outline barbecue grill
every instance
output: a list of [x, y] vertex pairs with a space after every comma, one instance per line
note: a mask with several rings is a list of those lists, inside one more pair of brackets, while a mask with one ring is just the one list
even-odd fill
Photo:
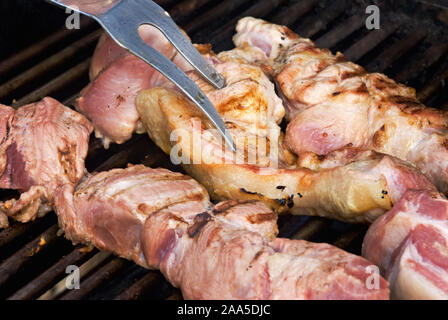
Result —
[[[417, 89], [419, 99], [429, 107], [448, 108], [448, 91], [445, 87], [448, 76], [448, 9], [417, 1], [277, 0], [160, 0], [156, 2], [168, 10], [174, 19], [190, 36], [195, 43], [211, 42], [217, 52], [232, 48], [231, 37], [238, 19], [245, 16], [261, 17], [275, 23], [287, 25], [302, 36], [310, 38], [320, 46], [343, 52], [348, 59], [360, 64], [371, 72], [380, 72]], [[169, 284], [159, 272], [146, 270], [130, 262], [93, 248], [73, 246], [59, 231], [56, 215], [49, 213], [44, 217], [28, 224], [12, 223], [10, 228], [0, 231], [0, 299], [182, 299], [180, 292]], [[64, 27], [67, 15], [41, 1], [8, 1], [14, 4], [2, 8], [16, 8], [18, 14], [26, 10], [41, 18], [48, 17], [46, 25], [36, 31], [32, 21], [26, 22], [19, 18], [14, 19], [15, 12], [1, 12], [2, 17], [9, 16], [1, 30], [18, 30], [15, 34], [8, 32], [16, 39], [0, 38], [0, 84], [0, 102], [15, 107], [36, 101], [46, 96], [51, 96], [72, 107], [79, 92], [88, 82], [88, 70], [91, 56], [101, 31], [95, 22], [82, 18], [80, 30], [69, 30]], [[316, 217], [280, 216], [279, 221], [280, 237], [331, 243], [352, 253], [360, 254], [362, 240], [367, 229], [365, 225], [348, 224]], [[171, 164], [169, 158], [150, 141], [147, 135], [136, 135], [124, 145], [113, 145], [106, 151], [100, 141], [92, 137], [86, 164], [88, 171], [99, 171], [139, 163], [154, 167], [164, 167], [177, 171], [183, 170]], [[365, 25], [366, 15], [365, 10], [368, 4], [377, 4], [381, 10], [381, 29], [369, 31]], [[67, 290], [66, 285], [66, 268], [72, 265], [80, 267], [81, 285], [79, 290]], [[1, 200], [16, 196], [15, 192], [1, 190]], [[21, 29], [15, 28], [14, 23], [24, 25]]]

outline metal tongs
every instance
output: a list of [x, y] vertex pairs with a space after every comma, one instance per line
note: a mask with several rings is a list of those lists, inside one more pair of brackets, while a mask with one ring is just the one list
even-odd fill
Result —
[[141, 25], [148, 24], [158, 28], [190, 64], [206, 79], [214, 86], [218, 88], [223, 88], [226, 80], [217, 72], [207, 62], [180, 30], [167, 12], [153, 1], [147, 0], [46, 0], [49, 2], [84, 14], [96, 20], [104, 29], [118, 44], [146, 62], [169, 79], [201, 109], [213, 123], [232, 150], [236, 151], [233, 140], [226, 128], [224, 122], [212, 104], [206, 96], [194, 82], [179, 68], [171, 61], [154, 49], [146, 44], [139, 36], [138, 30]]

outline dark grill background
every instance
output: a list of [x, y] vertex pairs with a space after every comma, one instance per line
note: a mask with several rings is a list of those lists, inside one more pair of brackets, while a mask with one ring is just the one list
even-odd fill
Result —
[[[309, 37], [320, 46], [343, 52], [349, 59], [361, 64], [369, 70], [383, 73], [416, 88], [420, 99], [430, 107], [448, 108], [448, 92], [445, 81], [448, 77], [448, 25], [448, 11], [407, 0], [388, 1], [310, 0], [225, 0], [158, 0], [197, 43], [211, 42], [217, 52], [232, 48], [231, 38], [237, 19], [248, 15], [262, 17], [273, 22], [287, 25], [304, 37]], [[53, 298], [60, 299], [181, 299], [180, 292], [167, 283], [159, 272], [145, 270], [132, 263], [95, 249], [76, 248], [59, 233], [54, 213], [28, 224], [13, 223], [9, 229], [0, 231], [0, 298], [19, 299]], [[60, 10], [39, 0], [1, 0], [0, 5], [0, 102], [17, 107], [49, 95], [71, 106], [78, 93], [88, 82], [88, 66], [100, 31], [94, 22], [83, 18], [81, 31], [67, 31], [63, 26], [67, 16]], [[315, 217], [281, 216], [279, 220], [280, 236], [320, 242], [328, 242], [358, 255], [367, 226], [347, 224]], [[162, 166], [179, 171], [183, 170], [171, 165], [169, 159], [144, 134], [122, 145], [114, 145], [106, 152], [98, 141], [92, 137], [86, 165], [89, 171], [99, 171], [124, 166], [128, 163], [143, 163], [152, 167]], [[57, 291], [61, 286], [55, 285], [66, 277], [65, 268], [69, 265], [82, 266], [81, 290]], [[369, 31], [364, 26], [366, 5], [375, 3], [381, 7], [381, 30]], [[1, 200], [18, 195], [11, 191], [1, 191]]]

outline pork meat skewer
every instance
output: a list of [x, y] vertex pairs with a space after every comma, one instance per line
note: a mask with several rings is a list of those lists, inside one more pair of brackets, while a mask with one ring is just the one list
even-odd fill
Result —
[[163, 169], [152, 169], [139, 165], [123, 169], [116, 169], [91, 176], [75, 188], [70, 184], [61, 189], [56, 198], [56, 208], [60, 225], [68, 238], [76, 242], [89, 243], [134, 261], [147, 268], [159, 269], [173, 285], [180, 288], [185, 299], [388, 299], [388, 283], [378, 276], [376, 286], [370, 286], [370, 263], [362, 258], [348, 253], [329, 245], [275, 238], [277, 232], [276, 215], [260, 201], [227, 201], [212, 206], [205, 188], [189, 177]]
[[51, 98], [44, 98], [42, 101], [24, 106], [16, 110], [0, 104], [0, 188], [20, 190], [21, 194], [19, 199], [8, 200], [0, 204], [0, 227], [8, 227], [8, 216], [23, 223], [34, 219], [39, 214], [43, 214], [51, 210], [55, 191], [59, 186], [67, 184], [76, 184], [85, 174], [84, 160], [87, 154], [89, 138], [93, 128], [89, 121], [83, 116]]
[[[234, 161], [235, 155], [230, 152], [220, 153], [220, 140], [212, 138], [195, 141], [203, 146], [204, 160], [184, 143], [178, 144], [169, 137], [183, 131], [187, 134], [186, 141], [192, 141], [195, 137], [190, 124], [198, 119], [200, 126], [210, 127], [207, 121], [194, 111], [172, 84], [149, 67], [145, 66], [136, 58], [123, 52], [110, 38], [103, 37], [98, 46], [91, 67], [93, 82], [84, 90], [77, 107], [92, 120], [99, 135], [105, 137], [105, 142], [113, 141], [118, 142], [127, 140], [135, 129], [141, 133], [143, 121], [151, 138], [167, 153], [178, 150], [190, 164], [182, 163], [190, 175], [205, 186], [214, 199], [255, 199], [263, 201], [278, 212], [290, 211], [294, 213], [327, 216], [347, 221], [371, 221], [389, 209], [407, 189], [414, 188], [435, 190], [433, 186], [415, 169], [394, 158], [381, 155], [372, 155], [368, 157], [347, 159], [341, 168], [310, 170], [296, 166], [296, 157], [283, 147], [283, 135], [279, 125], [285, 113], [281, 100], [276, 94], [273, 85], [260, 67], [249, 63], [241, 51], [235, 50], [216, 55], [207, 44], [196, 46], [200, 51], [218, 71], [226, 77], [227, 87], [217, 90], [202, 79], [182, 57], [178, 56], [159, 32], [152, 29], [146, 29], [143, 34], [145, 40], [163, 52], [176, 63], [193, 79], [213, 103], [224, 120], [239, 149], [239, 153], [244, 163]], [[137, 92], [150, 87], [161, 87], [167, 90], [155, 90], [150, 94], [142, 94], [138, 114], [134, 100]], [[194, 131], [201, 136], [202, 130]], [[196, 158], [200, 163], [192, 164]]]
[[[347, 149], [337, 150], [347, 145], [371, 149], [396, 156], [417, 165], [441, 191], [447, 192], [447, 167], [448, 155], [446, 147], [447, 129], [447, 112], [424, 107], [416, 98], [414, 90], [399, 84], [381, 74], [369, 74], [361, 67], [345, 60], [341, 54], [332, 55], [329, 50], [317, 48], [310, 40], [301, 38], [286, 27], [275, 25], [255, 18], [243, 18], [238, 24], [234, 41], [238, 48], [234, 50], [253, 63], [262, 66], [266, 73], [275, 79], [287, 108], [287, 117], [290, 121], [286, 134], [286, 145], [300, 156], [299, 164], [316, 169], [323, 166], [327, 168], [340, 165], [346, 157]], [[448, 299], [447, 251], [448, 237], [448, 203], [444, 196], [435, 192], [411, 190], [405, 193], [393, 209], [375, 221], [369, 230], [364, 241], [363, 256], [380, 266], [383, 273], [390, 282], [392, 297], [402, 299]], [[327, 160], [321, 161], [323, 154]]]

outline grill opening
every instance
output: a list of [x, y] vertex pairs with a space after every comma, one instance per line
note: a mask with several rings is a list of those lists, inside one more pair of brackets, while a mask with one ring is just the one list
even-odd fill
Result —
[[[428, 106], [444, 109], [448, 108], [448, 91], [445, 86], [448, 75], [448, 44], [447, 37], [448, 11], [418, 1], [278, 0], [267, 1], [245, 0], [226, 1], [212, 0], [158, 0], [159, 4], [165, 7], [196, 43], [212, 43], [216, 52], [232, 48], [231, 40], [237, 19], [246, 16], [255, 16], [277, 23], [287, 25], [302, 36], [310, 38], [320, 46], [344, 53], [348, 59], [360, 64], [372, 72], [380, 72], [417, 89], [419, 99]], [[180, 291], [172, 287], [159, 272], [146, 270], [130, 262], [93, 248], [75, 247], [60, 234], [55, 214], [51, 213], [28, 224], [12, 223], [9, 229], [0, 230], [0, 299], [182, 299]], [[91, 57], [101, 31], [95, 22], [82, 17], [80, 30], [68, 30], [64, 27], [66, 15], [60, 10], [40, 1], [9, 1], [1, 1], [0, 7], [3, 21], [0, 30], [0, 103], [17, 107], [50, 96], [72, 107], [78, 94], [88, 82], [88, 70]], [[281, 237], [331, 243], [352, 253], [360, 254], [361, 244], [368, 226], [341, 222], [315, 217], [281, 215], [278, 222]], [[113, 145], [107, 150], [103, 149], [99, 140], [91, 137], [86, 167], [91, 172], [140, 163], [153, 167], [163, 167], [182, 172], [181, 168], [170, 163], [169, 158], [144, 135], [136, 135], [124, 145]], [[367, 30], [365, 26], [365, 7], [373, 2], [381, 8], [381, 30]], [[81, 267], [81, 290], [65, 290], [66, 268], [69, 264]], [[17, 197], [17, 193], [1, 189], [1, 199]], [[23, 24], [22, 28], [14, 27]]]

